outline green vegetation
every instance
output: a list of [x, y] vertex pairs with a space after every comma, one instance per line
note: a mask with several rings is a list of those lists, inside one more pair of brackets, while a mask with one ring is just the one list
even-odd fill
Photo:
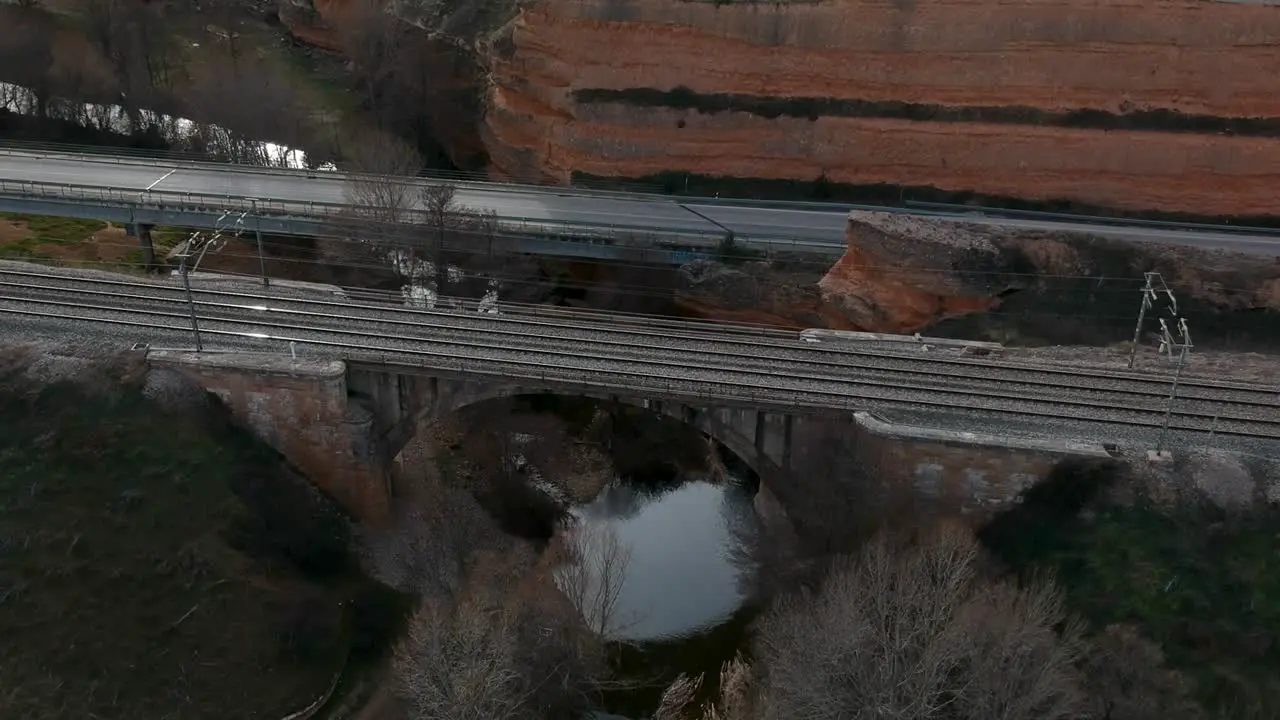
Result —
[[1072, 606], [1098, 626], [1116, 622], [1134, 623], [1162, 647], [1171, 665], [1186, 672], [1198, 685], [1198, 695], [1207, 708], [1232, 716], [1280, 717], [1280, 628], [1280, 517], [1273, 511], [1231, 519], [1212, 508], [1193, 504], [1162, 508], [1145, 499], [1132, 506], [1107, 508], [1047, 560], [1056, 566]]
[[156, 226], [152, 231], [153, 246], [157, 261], [163, 261], [164, 257], [176, 246], [191, 235], [191, 230], [183, 228], [170, 226]]
[[25, 223], [31, 232], [43, 242], [64, 242], [82, 240], [107, 226], [103, 221], [9, 213], [0, 213], [0, 217], [7, 220]]
[[346, 567], [346, 524], [314, 492], [291, 480], [273, 453], [209, 413], [174, 414], [145, 399], [135, 387], [99, 396], [65, 382], [41, 389], [11, 376], [0, 392], [0, 718], [276, 718], [301, 708], [324, 692], [355, 638], [372, 632], [367, 623], [343, 623], [343, 599], [353, 597], [353, 581]]
[[[7, 236], [0, 236], [0, 258], [35, 261], [56, 261], [60, 264], [96, 267], [107, 265], [122, 269], [141, 269], [143, 264], [141, 250], [135, 239], [125, 236], [122, 231], [98, 234], [110, 226], [103, 221], [9, 213], [0, 213], [0, 220], [18, 224], [17, 231]], [[153, 248], [160, 263], [171, 249], [190, 235], [190, 230], [171, 226], [159, 226], [152, 229]]]
[[1052, 569], [1066, 593], [1068, 605], [1098, 629], [1115, 623], [1131, 625], [1160, 645], [1170, 666], [1183, 672], [1194, 684], [1196, 697], [1214, 718], [1280, 718], [1280, 585], [1280, 512], [1270, 508], [1229, 513], [1207, 503], [1189, 499], [1163, 505], [1140, 493], [1129, 503], [1098, 499], [1103, 488], [1115, 480], [1097, 468], [1066, 471], [1040, 493], [1029, 493], [1022, 507], [993, 524], [986, 537], [995, 552], [1021, 571]]
[[52, 257], [42, 246], [60, 246], [80, 244], [88, 240], [95, 233], [106, 227], [106, 223], [99, 221], [9, 213], [0, 213], [0, 220], [25, 224], [29, 231], [29, 236], [0, 242], [0, 257], [15, 259], [41, 259]]

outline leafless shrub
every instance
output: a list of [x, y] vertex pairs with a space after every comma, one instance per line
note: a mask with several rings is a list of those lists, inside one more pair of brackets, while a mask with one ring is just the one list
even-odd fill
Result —
[[456, 597], [426, 601], [411, 622], [407, 636], [397, 648], [392, 665], [396, 689], [412, 720], [540, 720], [545, 717], [573, 717], [587, 707], [600, 666], [599, 649], [563, 609], [557, 607], [555, 591], [537, 573], [529, 574], [523, 560], [486, 554], [474, 564]]
[[614, 637], [635, 619], [621, 616], [618, 605], [632, 555], [631, 549], [621, 540], [615, 528], [603, 523], [577, 522], [564, 528], [557, 538], [559, 542], [557, 549], [562, 561], [555, 571], [556, 584], [594, 632], [603, 637]]
[[424, 481], [416, 487], [410, 498], [400, 504], [401, 510], [389, 530], [379, 531], [361, 529], [360, 544], [361, 556], [375, 577], [394, 588], [430, 597], [451, 597], [459, 592], [468, 567], [480, 552], [510, 547], [488, 516], [469, 493], [449, 488], [437, 482]]
[[694, 703], [702, 687], [703, 676], [691, 676], [681, 673], [667, 688], [661, 698], [658, 709], [655, 713], [654, 720], [683, 720], [689, 709]]
[[410, 720], [521, 720], [528, 717], [525, 692], [517, 662], [518, 617], [511, 607], [490, 594], [474, 589], [457, 599], [436, 599], [425, 601], [410, 623], [407, 636], [397, 648], [393, 662], [396, 693], [404, 703]]
[[[720, 691], [717, 700], [704, 705], [698, 714], [701, 720], [748, 720], [753, 717], [752, 696], [752, 671], [750, 665], [739, 655], [722, 666], [719, 677]], [[653, 720], [683, 720], [693, 706], [705, 679], [682, 674], [665, 690]]]

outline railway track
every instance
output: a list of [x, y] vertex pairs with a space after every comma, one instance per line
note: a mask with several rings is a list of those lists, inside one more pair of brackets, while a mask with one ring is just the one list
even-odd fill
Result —
[[[603, 387], [632, 388], [754, 404], [832, 408], [903, 405], [1159, 428], [1165, 416], [1169, 378], [916, 354], [874, 352], [846, 346], [802, 344], [797, 334], [743, 326], [723, 328], [693, 321], [620, 323], [594, 312], [515, 307], [512, 315], [489, 316], [468, 312], [406, 309], [344, 299], [324, 299], [201, 288], [193, 292], [202, 332], [211, 336], [277, 344], [290, 341], [327, 349], [353, 360], [396, 363], [459, 372], [569, 382], [588, 380]], [[0, 269], [0, 311], [50, 320], [74, 320], [190, 333], [185, 296], [177, 285]], [[1172, 429], [1280, 439], [1280, 388], [1194, 379], [1183, 382], [1169, 422]]]

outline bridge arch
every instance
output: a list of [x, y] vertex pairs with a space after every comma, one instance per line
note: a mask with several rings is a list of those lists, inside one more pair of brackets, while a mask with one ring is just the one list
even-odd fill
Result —
[[780, 470], [778, 465], [744, 430], [724, 422], [714, 413], [678, 402], [640, 398], [569, 388], [532, 387], [516, 383], [486, 383], [461, 383], [450, 387], [438, 386], [433, 403], [419, 411], [414, 421], [414, 427], [445, 418], [467, 408], [486, 403], [519, 397], [544, 395], [585, 398], [601, 402], [643, 408], [696, 429], [730, 451], [760, 478], [776, 477]]

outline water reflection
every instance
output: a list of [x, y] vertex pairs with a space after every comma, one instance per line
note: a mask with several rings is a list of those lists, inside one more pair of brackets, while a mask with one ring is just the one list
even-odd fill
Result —
[[271, 142], [245, 137], [222, 127], [149, 110], [128, 110], [121, 105], [89, 103], [57, 97], [42, 98], [26, 87], [0, 81], [0, 109], [24, 116], [70, 123], [92, 131], [147, 139], [152, 144], [172, 150], [203, 154], [215, 159], [254, 166], [330, 170], [336, 169], [332, 162], [311, 163], [303, 150]]
[[[609, 639], [633, 642], [666, 640], [696, 634], [724, 622], [746, 603], [754, 569], [740, 547], [745, 533], [754, 531], [755, 518], [749, 495], [736, 485], [693, 480], [659, 495], [627, 483], [612, 483], [592, 502], [572, 511], [587, 538], [595, 542], [611, 536], [628, 554], [609, 622], [602, 623]], [[601, 563], [587, 563], [593, 590], [614, 580], [602, 576]], [[586, 593], [597, 598], [600, 592]]]

